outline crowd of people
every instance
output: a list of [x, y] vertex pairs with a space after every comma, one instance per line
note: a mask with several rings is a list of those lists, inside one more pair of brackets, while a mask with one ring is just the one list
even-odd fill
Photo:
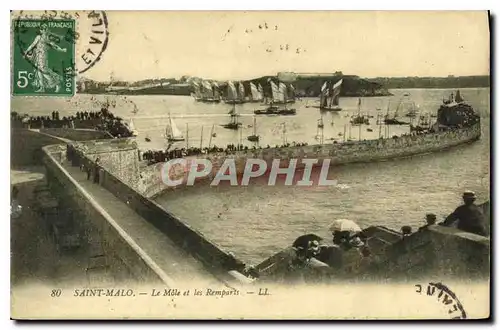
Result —
[[123, 119], [110, 112], [107, 107], [103, 107], [100, 111], [86, 111], [78, 112], [74, 115], [60, 117], [59, 111], [53, 111], [50, 116], [36, 116], [22, 115], [16, 112], [11, 112], [11, 125], [14, 127], [20, 127], [33, 129], [48, 128], [80, 128], [101, 130], [109, 132], [114, 137], [131, 137], [132, 133], [128, 127], [123, 123]]
[[[294, 241], [288, 257], [282, 256], [288, 262], [288, 272], [293, 279], [293, 274], [302, 275], [306, 274], [314, 280], [318, 279], [318, 270], [324, 274], [331, 274], [351, 276], [355, 274], [369, 273], [372, 265], [380, 262], [384, 254], [374, 253], [370, 246], [370, 240], [354, 221], [344, 219], [334, 220], [329, 229], [332, 235], [332, 244], [320, 244], [322, 238], [313, 234], [302, 235]], [[459, 206], [441, 222], [437, 224], [437, 216], [431, 212], [425, 215], [426, 224], [418, 229], [418, 233], [429, 230], [436, 226], [452, 227], [462, 231], [482, 236], [489, 236], [488, 220], [481, 207], [475, 204], [476, 196], [473, 191], [465, 191], [462, 196], [463, 204]], [[413, 235], [418, 234], [412, 232], [411, 226], [402, 226], [400, 242], [403, 243]], [[259, 274], [254, 267], [250, 266], [243, 271], [250, 277], [257, 278]], [[306, 273], [301, 271], [308, 268]]]
[[[242, 144], [228, 144], [225, 148], [219, 147], [215, 145], [210, 147], [200, 148], [195, 147], [185, 148], [180, 148], [161, 150], [147, 150], [142, 153], [142, 159], [149, 162], [147, 164], [153, 164], [162, 162], [166, 162], [170, 160], [190, 156], [196, 156], [217, 153], [225, 153], [226, 155], [231, 154], [237, 151], [259, 150], [264, 149], [271, 149], [270, 144], [264, 147], [260, 146], [255, 146], [249, 147]], [[307, 146], [307, 143], [299, 143], [294, 142], [281, 145], [276, 145], [275, 148], [281, 148], [301, 146]]]

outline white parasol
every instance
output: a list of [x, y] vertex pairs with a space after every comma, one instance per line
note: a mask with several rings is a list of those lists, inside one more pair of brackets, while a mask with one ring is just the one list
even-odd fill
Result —
[[340, 219], [333, 221], [333, 222], [330, 227], [330, 231], [332, 232], [337, 231], [347, 231], [355, 233], [360, 232], [361, 232], [361, 228], [354, 221], [346, 219]]

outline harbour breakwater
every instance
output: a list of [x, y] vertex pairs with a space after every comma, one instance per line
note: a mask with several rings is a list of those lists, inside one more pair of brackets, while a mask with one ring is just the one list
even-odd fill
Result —
[[[237, 173], [241, 174], [245, 168], [247, 159], [264, 159], [269, 166], [274, 159], [279, 159], [285, 164], [291, 159], [297, 159], [297, 168], [300, 168], [302, 159], [315, 159], [322, 160], [329, 159], [331, 166], [354, 163], [379, 161], [441, 151], [455, 146], [474, 141], [479, 139], [481, 135], [481, 128], [479, 122], [471, 126], [463, 128], [416, 135], [407, 135], [384, 139], [356, 141], [318, 145], [294, 146], [278, 148], [252, 149], [227, 153], [215, 153], [186, 158], [201, 158], [209, 160], [214, 168], [208, 178], [212, 178], [227, 158], [234, 159]], [[153, 198], [174, 187], [168, 186], [163, 182], [162, 175], [163, 168], [165, 163], [159, 163], [148, 167], [141, 172], [137, 188], [146, 197]], [[172, 180], [182, 180], [186, 183], [188, 174], [183, 167], [178, 167], [169, 175]], [[175, 188], [184, 186], [180, 185]]]
[[[99, 157], [98, 176], [98, 184], [113, 194], [168, 237], [180, 247], [191, 254], [220, 278], [227, 277], [230, 270], [244, 271], [244, 263], [220, 248], [203, 235], [134, 187], [133, 181], [144, 176], [144, 172], [140, 173], [132, 164], [139, 161], [137, 146], [132, 139], [116, 139], [105, 141], [71, 142], [50, 151], [51, 157], [46, 157], [46, 166], [51, 168], [49, 176], [62, 184], [59, 189], [65, 190], [70, 184], [67, 174], [60, 177], [64, 173], [56, 162], [70, 160], [76, 168], [82, 165], [92, 166]], [[304, 158], [315, 158], [331, 159], [333, 164], [340, 164], [349, 162], [370, 161], [399, 157], [418, 153], [442, 150], [457, 145], [473, 141], [480, 137], [479, 123], [473, 127], [416, 136], [405, 136], [394, 139], [352, 142], [341, 144], [256, 150], [242, 151], [230, 155], [224, 154], [210, 155], [206, 157], [222, 162], [230, 156], [240, 163], [249, 158], [263, 157], [269, 159], [276, 157], [287, 159], [299, 155]], [[151, 280], [158, 277], [141, 259], [113, 229], [110, 228], [90, 236], [99, 237], [106, 243], [104, 247], [113, 267], [131, 269], [141, 265], [133, 277]], [[75, 191], [74, 197], [67, 199], [75, 202], [74, 209], [82, 209], [93, 219], [109, 222], [109, 219], [103, 219], [96, 209], [87, 203], [82, 191]], [[119, 256], [114, 246], [119, 243], [125, 245]], [[398, 269], [402, 259], [398, 257], [391, 269]], [[391, 151], [373, 153], [380, 148], [392, 147]], [[447, 254], [446, 258], [456, 260], [454, 254]], [[118, 162], [123, 163], [120, 168], [116, 168]], [[165, 188], [164, 184], [155, 188]], [[440, 258], [435, 257], [437, 265]], [[413, 257], [407, 260], [414, 262]], [[71, 156], [67, 157], [70, 149]]]

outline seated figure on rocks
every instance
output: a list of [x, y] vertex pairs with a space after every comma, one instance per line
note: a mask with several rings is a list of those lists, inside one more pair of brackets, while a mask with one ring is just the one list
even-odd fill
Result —
[[463, 198], [464, 204], [456, 208], [440, 225], [445, 226], [456, 226], [457, 229], [483, 236], [487, 236], [487, 233], [484, 216], [481, 208], [474, 204], [476, 199], [475, 193], [471, 191], [465, 191], [462, 196]]

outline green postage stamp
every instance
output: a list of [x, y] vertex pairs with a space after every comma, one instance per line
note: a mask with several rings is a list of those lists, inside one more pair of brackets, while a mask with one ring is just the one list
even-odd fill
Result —
[[36, 19], [19, 19], [13, 21], [13, 38], [12, 91], [13, 95], [32, 96], [73, 96], [75, 92], [75, 21], [71, 19], [58, 20]]

